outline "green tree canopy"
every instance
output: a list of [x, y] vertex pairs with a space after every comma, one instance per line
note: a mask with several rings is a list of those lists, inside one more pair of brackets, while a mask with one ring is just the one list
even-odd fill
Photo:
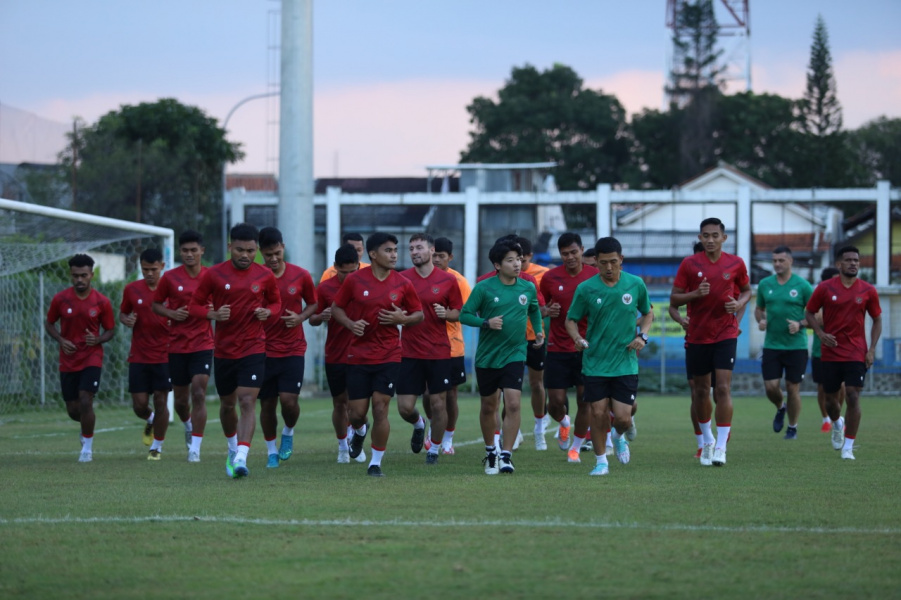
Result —
[[856, 162], [863, 167], [864, 178], [861, 185], [874, 185], [877, 180], [889, 180], [893, 186], [901, 186], [901, 119], [889, 119], [885, 115], [866, 123], [858, 129], [850, 133], [850, 145], [857, 158]]
[[74, 168], [76, 173], [74, 203], [79, 211], [181, 230], [189, 227], [202, 232], [209, 248], [221, 248], [220, 234], [222, 175], [224, 165], [244, 157], [239, 144], [227, 142], [223, 128], [199, 108], [181, 104], [176, 99], [161, 99], [156, 102], [126, 105], [101, 117], [95, 125], [79, 128], [71, 145], [59, 157], [69, 173]]
[[558, 188], [566, 190], [593, 188], [600, 183], [621, 181], [629, 160], [629, 145], [625, 110], [615, 97], [583, 87], [583, 80], [571, 68], [558, 64], [543, 72], [530, 65], [513, 69], [510, 78], [498, 92], [498, 101], [479, 96], [467, 107], [474, 130], [470, 132], [470, 144], [461, 154], [460, 162], [489, 162], [498, 163], [555, 161], [558, 165], [554, 172]]

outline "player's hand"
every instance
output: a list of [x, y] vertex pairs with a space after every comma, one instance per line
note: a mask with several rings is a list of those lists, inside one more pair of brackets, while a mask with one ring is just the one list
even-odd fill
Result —
[[794, 335], [800, 331], [800, 322], [791, 320], [786, 318], [788, 325], [788, 329], [789, 333]]
[[256, 319], [260, 321], [266, 321], [270, 317], [271, 313], [270, 309], [266, 308], [260, 307], [254, 310], [253, 313]]
[[287, 313], [279, 318], [284, 321], [286, 328], [292, 328], [296, 327], [301, 324], [301, 321], [298, 313], [286, 309], [284, 313]]
[[834, 335], [824, 332], [823, 332], [820, 338], [822, 345], [833, 348], [838, 346], [837, 341]]
[[379, 315], [379, 323], [383, 325], [401, 325], [404, 323], [407, 313], [392, 303], [393, 310], [390, 311], [385, 309], [380, 310]]
[[689, 327], [690, 319], [690, 318], [686, 316], [687, 317], [683, 318], [680, 324], [684, 331], [687, 331]]
[[542, 333], [537, 333], [536, 338], [533, 344], [533, 347], [537, 349], [542, 347], [544, 344], [544, 334]]
[[501, 330], [503, 326], [503, 319], [502, 315], [498, 315], [500, 316], [493, 317], [489, 319], [489, 329], [497, 330]]
[[436, 315], [438, 318], [443, 320], [446, 319], [447, 308], [437, 303], [435, 303], [432, 305]]
[[358, 337], [362, 336], [365, 332], [365, 328], [370, 324], [366, 321], [361, 319], [357, 321], [353, 322], [351, 329], [352, 332]]
[[213, 320], [218, 321], [225, 321], [229, 320], [230, 316], [230, 305], [222, 305], [219, 309], [210, 311]]
[[181, 322], [187, 320], [190, 315], [189, 311], [187, 306], [183, 306], [173, 311], [171, 317], [173, 320]]
[[709, 295], [710, 291], [710, 285], [707, 281], [706, 276], [701, 283], [696, 291], [697, 296], [704, 296]]
[[589, 348], [589, 344], [588, 341], [581, 337], [573, 341], [577, 351], [583, 351]]
[[730, 295], [726, 298], [729, 300], [725, 303], [725, 312], [729, 314], [736, 314], [740, 308], [740, 304], [735, 298]]
[[767, 324], [767, 320], [765, 319], [761, 319], [758, 323], [758, 327], [760, 331], [766, 331]]
[[88, 329], [84, 329], [86, 333], [85, 340], [87, 346], [96, 346], [99, 342], [98, 337], [92, 333]]
[[65, 355], [71, 355], [75, 353], [77, 349], [76, 345], [72, 342], [67, 339], [60, 339], [60, 345]]
[[627, 346], [627, 350], [633, 350], [637, 353], [647, 345], [641, 337], [636, 336]]
[[319, 318], [320, 316], [322, 322], [326, 322], [331, 320], [332, 311], [331, 307], [325, 309], [320, 313], [319, 314]]
[[875, 351], [871, 349], [867, 351], [865, 358], [865, 364], [867, 369], [871, 368], [875, 361]]
[[558, 302], [554, 302], [547, 305], [547, 316], [553, 318], [557, 318], [561, 313], [561, 306]]
[[138, 316], [134, 313], [130, 313], [132, 314], [122, 315], [120, 320], [124, 325], [130, 328], [133, 328], [135, 324]]

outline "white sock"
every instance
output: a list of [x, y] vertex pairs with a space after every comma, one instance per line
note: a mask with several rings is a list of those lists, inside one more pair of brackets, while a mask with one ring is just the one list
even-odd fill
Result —
[[445, 430], [442, 440], [442, 446], [446, 449], [452, 447], [453, 441], [454, 430]]
[[153, 450], [161, 451], [162, 449], [163, 442], [162, 440], [158, 440], [154, 438], [150, 448], [151, 452]]
[[612, 438], [612, 430], [607, 432], [606, 440], [605, 445], [608, 447], [613, 447]]
[[371, 458], [369, 465], [370, 466], [376, 465], [380, 466], [382, 458], [386, 450], [375, 450], [373, 447]]
[[544, 428], [544, 417], [535, 417], [535, 421], [534, 432], [537, 434], [543, 434], [545, 429]]
[[596, 454], [596, 464], [601, 465], [605, 465], [609, 464], [606, 455], [606, 453], [602, 452], [600, 454]]
[[500, 432], [496, 431], [494, 435], [494, 444], [495, 448], [500, 447]]
[[824, 417], [823, 418], [823, 423], [830, 424], [832, 423], [831, 419], [827, 416], [826, 416]]
[[622, 434], [620, 433], [614, 428], [611, 432], [611, 436], [613, 441], [615, 441], [621, 438], [622, 438]]
[[365, 435], [367, 431], [367, 427], [365, 423], [361, 428], [357, 429], [353, 429], [352, 432], [360, 436], [365, 436]]
[[193, 426], [191, 418], [189, 416], [189, 419], [182, 424], [184, 424], [184, 428], [186, 432], [193, 432]]
[[238, 446], [236, 455], [233, 463], [241, 462], [245, 462], [246, 464], [247, 457], [249, 450], [249, 445], [243, 444]]
[[703, 433], [699, 434], [695, 434], [697, 442], [697, 446], [699, 449], [703, 448], [704, 442], [704, 437]]
[[82, 451], [92, 453], [93, 436], [84, 438], [83, 439]]
[[425, 422], [422, 416], [420, 414], [419, 420], [413, 425], [414, 429], [424, 429], [425, 427]]
[[282, 432], [282, 436], [286, 436], [293, 437], [294, 433], [294, 428], [285, 426]]
[[716, 441], [713, 435], [711, 427], [711, 421], [709, 420], [705, 422], [699, 422], [699, 426], [702, 432], [703, 440], [704, 445], [712, 444]]
[[833, 430], [841, 431], [844, 427], [844, 418], [842, 417], [838, 417], [840, 418], [832, 423]]
[[278, 449], [275, 438], [271, 440], [265, 440], [266, 445], [267, 449], [267, 454], [271, 455], [272, 454], [278, 454]]
[[348, 439], [352, 438], [353, 435], [355, 431], [353, 427], [350, 425], [348, 425], [347, 430], [347, 437]]
[[156, 414], [152, 411], [150, 416], [147, 420], [146, 422], [149, 424], [153, 424], [155, 415]]
[[576, 450], [574, 451], [579, 452], [584, 441], [584, 438], [579, 437], [579, 436], [574, 434], [572, 443], [571, 450]]
[[228, 452], [238, 452], [238, 446], [237, 433], [232, 436], [227, 438]]
[[844, 439], [842, 450], [853, 450], [853, 447], [855, 439], [854, 438], [850, 438], [846, 436]]
[[717, 436], [715, 444], [715, 449], [719, 449], [726, 450], [729, 437], [729, 434], [731, 430], [731, 425], [729, 426], [717, 426]]
[[569, 416], [570, 415], [565, 415], [563, 419], [559, 422], [561, 427], [569, 427], [571, 426], [571, 422]]
[[199, 435], [192, 435], [191, 444], [191, 449], [190, 447], [191, 452], [195, 452], [199, 455], [201, 449], [201, 445], [203, 440], [203, 437]]
[[346, 437], [342, 438], [338, 438], [338, 445], [339, 451], [347, 451], [349, 450], [348, 443], [348, 439], [349, 438]]

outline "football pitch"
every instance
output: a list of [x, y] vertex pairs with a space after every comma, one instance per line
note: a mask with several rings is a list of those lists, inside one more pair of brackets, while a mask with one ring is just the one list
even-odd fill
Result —
[[236, 481], [225, 477], [225, 444], [218, 421], [218, 403], [212, 403], [200, 464], [187, 464], [181, 423], [171, 424], [161, 462], [147, 462], [138, 419], [125, 408], [98, 408], [93, 463], [78, 464], [78, 427], [60, 410], [3, 415], [0, 424], [0, 598], [441, 598], [799, 598], [890, 598], [901, 594], [901, 459], [898, 397], [863, 397], [863, 418], [853, 461], [840, 461], [821, 425], [815, 399], [805, 396], [798, 441], [785, 441], [772, 431], [773, 407], [762, 397], [736, 397], [732, 438], [725, 467], [699, 467], [686, 397], [640, 397], [631, 464], [622, 465], [612, 456], [608, 477], [588, 477], [594, 454], [582, 452], [582, 464], [569, 464], [548, 430], [548, 451], [535, 452], [529, 410], [523, 423], [525, 440], [514, 456], [514, 475], [485, 476], [476, 397], [461, 395], [455, 454], [430, 467], [409, 449], [411, 426], [400, 420], [392, 400], [392, 431], [381, 479], [366, 477], [366, 463], [337, 464], [329, 398], [303, 399], [293, 458], [269, 470], [259, 428], [249, 458], [250, 477]]

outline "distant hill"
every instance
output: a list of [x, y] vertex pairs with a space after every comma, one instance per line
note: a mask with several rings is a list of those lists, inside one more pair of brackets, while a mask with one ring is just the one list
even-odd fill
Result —
[[67, 143], [65, 135], [71, 129], [71, 125], [46, 119], [33, 113], [0, 103], [0, 163], [18, 164], [23, 162], [42, 163], [55, 163], [57, 155]]

